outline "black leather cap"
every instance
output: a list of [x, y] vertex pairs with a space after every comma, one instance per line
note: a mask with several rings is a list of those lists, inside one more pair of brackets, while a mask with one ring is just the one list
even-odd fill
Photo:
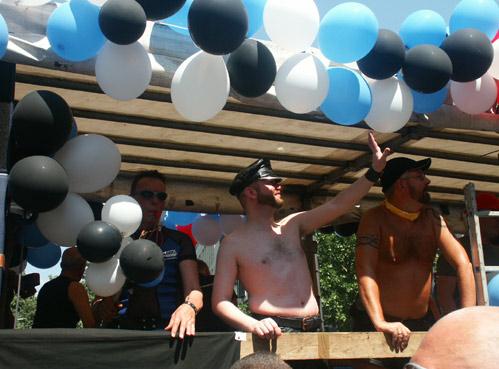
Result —
[[382, 173], [380, 179], [381, 179], [382, 191], [385, 192], [389, 188], [407, 171], [413, 169], [420, 169], [426, 171], [430, 167], [431, 163], [431, 158], [429, 158], [418, 161], [403, 157], [398, 157], [400, 158], [395, 158], [388, 161], [383, 172]]
[[260, 179], [276, 179], [280, 181], [283, 179], [278, 176], [273, 172], [270, 161], [267, 159], [260, 159], [240, 171], [233, 180], [229, 190], [230, 194], [235, 196], [239, 196], [242, 191], [248, 186], [254, 182]]

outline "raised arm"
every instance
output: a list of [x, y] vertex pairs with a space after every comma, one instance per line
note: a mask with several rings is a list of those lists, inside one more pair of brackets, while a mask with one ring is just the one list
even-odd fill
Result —
[[467, 254], [463, 247], [453, 236], [449, 230], [444, 219], [440, 214], [437, 217], [436, 225], [439, 229], [439, 246], [444, 256], [449, 263], [456, 271], [458, 286], [460, 290], [461, 300], [461, 307], [476, 306], [476, 292], [472, 266]]
[[[366, 178], [366, 176], [362, 176], [346, 189], [342, 191], [335, 197], [331, 200], [311, 210], [296, 214], [293, 218], [293, 222], [298, 222], [302, 234], [310, 234], [320, 227], [331, 223], [333, 220], [349, 211], [354, 205], [358, 203], [360, 199], [366, 195], [374, 183]], [[385, 148], [382, 152], [376, 141], [372, 132], [369, 132], [368, 145], [372, 152], [372, 163], [371, 168], [378, 174], [382, 172], [386, 164], [386, 160], [391, 152], [389, 148]]]
[[217, 260], [217, 264], [212, 297], [212, 307], [213, 311], [230, 325], [235, 328], [246, 332], [250, 332], [256, 334], [262, 338], [270, 339], [281, 335], [281, 330], [273, 320], [269, 318], [264, 319], [260, 321], [244, 313], [236, 306], [231, 302], [232, 298], [234, 285], [237, 278], [237, 259], [229, 237], [223, 241], [218, 253]]
[[391, 337], [393, 347], [398, 351], [402, 351], [407, 347], [411, 331], [400, 322], [387, 322], [385, 319], [380, 298], [380, 291], [377, 279], [378, 250], [380, 241], [380, 237], [377, 216], [373, 211], [369, 211], [362, 217], [357, 234], [356, 263], [356, 272], [358, 280], [360, 297], [373, 325], [377, 331], [389, 334]]

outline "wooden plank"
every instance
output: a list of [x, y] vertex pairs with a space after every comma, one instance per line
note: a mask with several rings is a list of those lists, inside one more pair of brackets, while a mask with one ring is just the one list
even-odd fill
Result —
[[241, 342], [241, 358], [254, 352], [261, 351], [270, 351], [279, 354], [282, 359], [287, 360], [328, 359], [332, 360], [339, 359], [397, 358], [410, 357], [415, 353], [426, 333], [427, 332], [412, 332], [408, 347], [402, 352], [395, 352], [389, 345], [383, 333], [375, 332], [345, 332], [321, 333], [285, 333], [276, 340], [262, 340], [250, 334], [241, 334], [247, 339]]

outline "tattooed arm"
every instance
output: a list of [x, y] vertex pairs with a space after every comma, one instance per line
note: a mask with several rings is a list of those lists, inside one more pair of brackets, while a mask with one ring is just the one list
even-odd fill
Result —
[[356, 263], [356, 270], [359, 286], [359, 293], [364, 306], [376, 330], [390, 335], [392, 342], [392, 346], [398, 351], [404, 350], [408, 345], [410, 333], [409, 329], [399, 322], [387, 322], [385, 319], [380, 298], [380, 290], [377, 278], [378, 250], [380, 241], [380, 226], [379, 222], [381, 218], [377, 212], [377, 207], [369, 211], [362, 217], [357, 234]]

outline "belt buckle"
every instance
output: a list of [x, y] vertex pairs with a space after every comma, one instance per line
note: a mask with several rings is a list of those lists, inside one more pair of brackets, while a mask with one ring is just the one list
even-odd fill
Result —
[[302, 331], [306, 332], [315, 327], [316, 330], [318, 327], [316, 324], [319, 318], [315, 316], [311, 316], [313, 317], [309, 317], [303, 318], [302, 323]]
[[306, 317], [302, 319], [302, 328], [301, 326], [302, 331], [307, 332], [309, 329], [313, 320], [313, 318], [310, 318]]

